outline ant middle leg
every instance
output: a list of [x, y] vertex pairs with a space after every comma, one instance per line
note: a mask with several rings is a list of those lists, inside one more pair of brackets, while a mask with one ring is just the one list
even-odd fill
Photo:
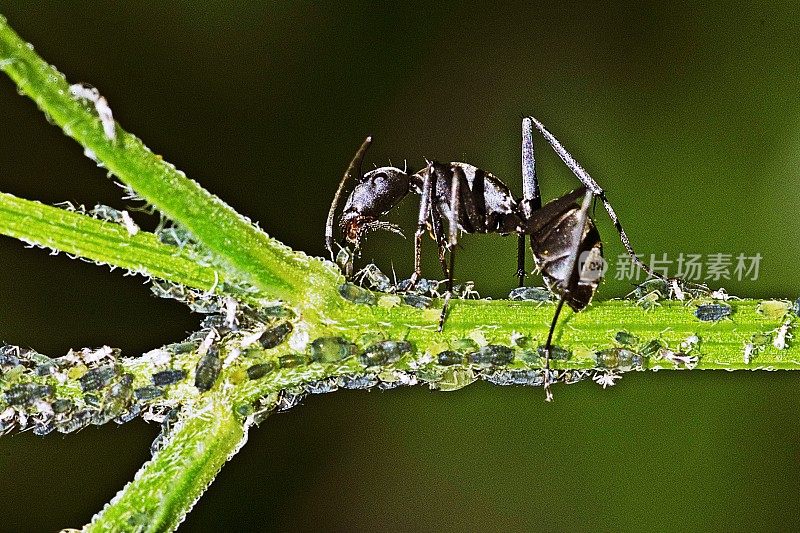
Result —
[[[533, 212], [542, 207], [542, 201], [535, 169], [535, 158], [531, 119], [527, 117], [522, 120], [522, 141], [521, 145], [523, 189], [523, 197], [520, 205], [526, 219], [530, 219]], [[518, 250], [517, 275], [520, 287], [524, 286], [525, 270], [525, 255], [526, 251], [525, 238], [521, 233], [518, 239]]]
[[417, 227], [415, 234], [414, 251], [414, 271], [410, 279], [410, 287], [414, 287], [421, 276], [421, 257], [422, 239], [424, 234], [428, 227], [428, 220], [432, 211], [433, 190], [436, 180], [434, 173], [434, 162], [429, 162], [423, 177], [423, 181]]
[[448, 233], [447, 248], [449, 248], [449, 263], [447, 283], [447, 290], [439, 322], [439, 333], [443, 330], [444, 325], [448, 311], [449, 301], [452, 296], [454, 276], [455, 260], [455, 255], [458, 239], [458, 223], [461, 206], [461, 197], [460, 193], [461, 183], [467, 181], [462, 168], [458, 166], [452, 166], [450, 170], [451, 178], [448, 225]]

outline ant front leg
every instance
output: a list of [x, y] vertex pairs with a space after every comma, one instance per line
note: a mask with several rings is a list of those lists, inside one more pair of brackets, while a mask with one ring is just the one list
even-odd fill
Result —
[[[525, 220], [529, 220], [533, 212], [542, 207], [542, 201], [535, 169], [535, 162], [533, 138], [533, 125], [530, 117], [525, 117], [522, 122], [522, 143], [521, 147], [522, 157], [523, 199], [520, 203]], [[518, 239], [518, 262], [517, 273], [520, 288], [524, 285], [525, 269], [525, 237], [521, 234]]]
[[434, 162], [429, 162], [424, 174], [422, 187], [417, 229], [415, 233], [414, 254], [414, 272], [410, 279], [410, 287], [413, 288], [421, 276], [421, 256], [422, 238], [427, 228], [428, 220], [431, 210], [433, 193], [433, 187], [435, 182], [434, 171]]

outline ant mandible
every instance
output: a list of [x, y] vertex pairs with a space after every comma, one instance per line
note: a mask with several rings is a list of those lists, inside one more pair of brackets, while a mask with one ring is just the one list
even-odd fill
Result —
[[[421, 196], [415, 240], [413, 286], [421, 275], [421, 247], [423, 234], [428, 230], [437, 244], [439, 260], [447, 280], [447, 291], [439, 326], [441, 332], [453, 283], [456, 244], [459, 230], [466, 233], [518, 234], [518, 268], [519, 286], [523, 285], [525, 273], [525, 237], [529, 236], [535, 264], [549, 290], [560, 296], [544, 348], [544, 385], [547, 401], [552, 399], [550, 388], [550, 354], [555, 326], [565, 303], [576, 312], [586, 308], [593, 296], [603, 275], [602, 242], [589, 212], [593, 198], [598, 198], [605, 207], [627, 252], [635, 263], [651, 277], [667, 281], [674, 281], [657, 273], [638, 258], [604, 191], [549, 131], [534, 117], [525, 117], [522, 122], [522, 158], [523, 198], [516, 200], [506, 185], [492, 174], [469, 164], [459, 162], [443, 163], [429, 161], [426, 167], [415, 174], [393, 167], [383, 167], [361, 174], [361, 164], [372, 137], [365, 139], [342, 178], [329, 211], [326, 228], [326, 247], [334, 260], [334, 217], [347, 183], [358, 176], [357, 183], [347, 199], [339, 223], [346, 243], [352, 245], [352, 249], [343, 246], [345, 275], [352, 276], [352, 259], [359, 251], [361, 239], [367, 231], [381, 229], [401, 233], [395, 225], [379, 220], [411, 192]], [[542, 206], [535, 166], [533, 135], [534, 125], [580, 182], [582, 186]], [[448, 234], [444, 234], [443, 219], [448, 221]]]

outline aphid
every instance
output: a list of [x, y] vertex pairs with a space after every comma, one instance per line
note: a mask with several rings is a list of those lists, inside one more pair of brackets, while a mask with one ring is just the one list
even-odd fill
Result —
[[266, 362], [268, 363], [257, 364], [250, 367], [246, 370], [247, 375], [250, 380], [256, 380], [261, 378], [268, 374], [274, 370], [276, 365], [272, 362]]
[[425, 309], [430, 308], [432, 303], [432, 299], [428, 297], [423, 295], [413, 294], [404, 294], [402, 296], [403, 302], [414, 307], [421, 309]]
[[301, 354], [293, 353], [284, 355], [278, 358], [278, 363], [280, 367], [288, 369], [303, 365], [307, 363], [306, 357]]
[[336, 378], [330, 378], [308, 383], [304, 389], [310, 394], [323, 394], [331, 392], [338, 390], [338, 384]]
[[264, 349], [271, 349], [283, 343], [287, 336], [292, 332], [293, 328], [292, 324], [289, 322], [282, 322], [274, 327], [263, 332], [259, 340], [259, 342]]
[[4, 435], [8, 433], [13, 430], [16, 425], [17, 419], [17, 414], [16, 410], [12, 407], [8, 407], [0, 413], [0, 436]]
[[436, 382], [431, 382], [430, 386], [438, 389], [444, 392], [450, 392], [462, 389], [476, 381], [478, 377], [473, 369], [469, 368], [450, 367], [444, 371]]
[[112, 112], [105, 97], [101, 96], [96, 88], [88, 84], [82, 83], [78, 83], [69, 86], [70, 93], [74, 98], [86, 100], [93, 104], [100, 120], [106, 137], [112, 141], [116, 140], [116, 130]]
[[514, 361], [514, 351], [508, 347], [500, 345], [491, 345], [491, 344], [477, 350], [467, 355], [467, 360], [469, 363], [481, 366], [504, 366]]
[[380, 292], [389, 292], [394, 288], [390, 278], [385, 274], [373, 263], [371, 263], [355, 274], [354, 279], [363, 287]]
[[463, 363], [465, 358], [461, 353], [454, 351], [450, 350], [446, 350], [438, 353], [436, 360], [439, 365], [446, 366], [461, 364]]
[[412, 347], [411, 343], [407, 341], [394, 341], [389, 340], [376, 343], [368, 347], [359, 357], [359, 361], [366, 366], [379, 366], [389, 364], [396, 362], [405, 354], [411, 351]]
[[702, 321], [713, 321], [715, 322], [721, 320], [730, 316], [732, 312], [732, 308], [726, 304], [705, 304], [699, 306], [694, 313], [697, 318]]
[[344, 298], [358, 304], [375, 305], [377, 301], [374, 295], [370, 292], [352, 283], [346, 282], [339, 287], [338, 292]]
[[639, 340], [637, 336], [626, 331], [618, 331], [615, 336], [615, 341], [622, 345], [631, 346], [638, 344]]
[[612, 370], [617, 370], [622, 372], [626, 372], [635, 368], [640, 369], [643, 365], [643, 359], [640, 354], [624, 348], [614, 348], [596, 352], [595, 356], [596, 366], [600, 368]]
[[660, 351], [664, 346], [664, 345], [660, 340], [656, 339], [652, 339], [641, 348], [639, 352], [645, 358], [655, 357]]
[[50, 433], [56, 429], [55, 421], [51, 419], [47, 419], [42, 421], [35, 424], [32, 431], [34, 435], [39, 436], [44, 436]]
[[55, 415], [61, 415], [67, 413], [73, 409], [74, 409], [75, 405], [71, 400], [65, 399], [56, 399], [52, 404], [52, 408]]
[[169, 369], [155, 373], [151, 376], [151, 380], [154, 386], [158, 387], [162, 387], [178, 383], [186, 377], [186, 371], [178, 369]]
[[42, 385], [35, 383], [23, 383], [13, 385], [6, 390], [3, 394], [3, 398], [6, 403], [11, 406], [18, 406], [31, 405], [37, 400], [50, 398], [54, 395], [55, 391], [53, 387], [48, 385]]
[[789, 302], [777, 300], [767, 300], [759, 302], [756, 310], [758, 313], [772, 319], [780, 319], [790, 310], [791, 306]]
[[79, 380], [81, 387], [84, 392], [91, 391], [103, 388], [109, 385], [114, 378], [118, 373], [117, 367], [113, 365], [107, 365], [87, 371]]
[[[361, 175], [361, 164], [372, 139], [368, 137], [358, 150], [339, 184], [328, 214], [325, 233], [326, 247], [334, 260], [337, 256], [334, 247], [334, 221], [346, 187], [352, 180], [356, 183], [346, 200], [338, 224], [345, 241], [339, 248], [348, 248], [343, 268], [347, 277], [351, 276], [353, 257], [359, 253], [362, 236], [373, 230], [399, 231], [398, 227], [380, 220], [411, 192], [420, 196], [420, 205], [414, 245], [414, 271], [410, 283], [411, 287], [421, 279], [421, 247], [423, 234], [429, 231], [437, 245], [440, 265], [448, 280], [445, 302], [453, 291], [455, 253], [459, 232], [513, 234], [518, 235], [517, 273], [521, 287], [525, 274], [525, 238], [529, 237], [534, 260], [548, 288], [560, 296], [545, 346], [545, 369], [549, 369], [553, 333], [564, 303], [577, 312], [585, 308], [593, 297], [605, 268], [600, 237], [588, 212], [593, 199], [599, 198], [612, 220], [625, 248], [635, 263], [651, 277], [666, 280], [637, 257], [604, 191], [541, 123], [532, 117], [523, 118], [522, 162], [523, 198], [516, 199], [506, 185], [493, 175], [472, 165], [458, 162], [446, 163], [431, 161], [415, 175], [394, 167], [381, 167]], [[543, 206], [534, 164], [533, 131], [535, 126], [581, 183], [581, 187]], [[441, 312], [439, 328], [443, 328], [447, 310], [447, 302]], [[548, 401], [552, 397], [547, 380], [545, 386]]]
[[124, 374], [117, 383], [111, 386], [103, 399], [101, 410], [94, 424], [101, 425], [116, 418], [126, 411], [132, 400], [133, 396], [133, 387], [132, 389], [133, 378], [133, 374]]
[[[551, 346], [549, 352], [549, 358], [552, 360], [569, 360], [572, 356], [572, 352], [567, 349], [557, 346]], [[546, 346], [539, 346], [537, 350], [539, 357], [543, 358], [547, 357], [547, 351]]]
[[202, 392], [210, 390], [216, 381], [222, 368], [222, 362], [218, 355], [218, 349], [212, 347], [206, 354], [201, 357], [196, 368], [195, 375], [195, 387]]
[[553, 293], [548, 290], [548, 289], [540, 287], [529, 287], [522, 286], [513, 289], [509, 294], [508, 299], [514, 301], [526, 301], [547, 302], [553, 300]]
[[375, 386], [380, 382], [376, 375], [342, 375], [337, 378], [337, 383], [341, 388], [350, 389], [369, 389]]
[[118, 416], [113, 420], [118, 424], [124, 424], [129, 422], [133, 420], [138, 417], [141, 413], [141, 404], [135, 403], [129, 407], [127, 411]]
[[164, 396], [164, 390], [158, 387], [154, 386], [145, 386], [134, 390], [134, 396], [137, 400], [142, 401], [147, 401]]
[[275, 408], [279, 411], [285, 411], [297, 406], [300, 404], [307, 394], [305, 390], [295, 391], [291, 391], [283, 390], [280, 395]]
[[332, 363], [339, 362], [356, 354], [356, 346], [341, 337], [322, 337], [315, 340], [311, 343], [311, 359], [313, 362], [328, 363]]
[[76, 412], [69, 417], [62, 420], [56, 421], [56, 429], [61, 433], [71, 433], [81, 429], [89, 425], [97, 412], [96, 410], [90, 409], [84, 409]]

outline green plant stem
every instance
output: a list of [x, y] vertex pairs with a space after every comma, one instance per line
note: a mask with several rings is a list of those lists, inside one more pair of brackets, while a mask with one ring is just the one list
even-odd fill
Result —
[[[72, 96], [64, 75], [40, 58], [14, 31], [0, 15], [0, 67], [17, 85], [20, 91], [33, 99], [43, 112], [68, 135], [87, 149], [115, 175], [165, 215], [188, 229], [199, 242], [217, 255], [223, 265], [231, 269], [232, 276], [249, 282], [269, 296], [291, 302], [301, 302], [309, 281], [328, 286], [324, 281], [336, 278], [338, 273], [317, 260], [296, 254], [255, 227], [249, 221], [149, 149], [137, 138], [116, 125], [116, 139], [107, 137], [97, 114], [92, 106]], [[282, 266], [291, 261], [295, 268], [287, 269]]]
[[209, 290], [224, 281], [224, 274], [183, 255], [178, 248], [163, 244], [151, 233], [141, 231], [132, 236], [119, 224], [97, 220], [81, 214], [45, 205], [34, 201], [22, 199], [6, 193], [0, 193], [0, 234], [21, 239], [31, 244], [79, 256], [93, 261], [127, 269], [131, 272], [164, 279], [203, 290]]
[[240, 419], [235, 416], [227, 398], [221, 393], [211, 393], [203, 396], [193, 408], [193, 417], [181, 419], [164, 448], [142, 467], [135, 477], [92, 521], [84, 530], [92, 532], [109, 531], [138, 531], [157, 532], [174, 530], [179, 524], [228, 459], [245, 442], [246, 434]]

